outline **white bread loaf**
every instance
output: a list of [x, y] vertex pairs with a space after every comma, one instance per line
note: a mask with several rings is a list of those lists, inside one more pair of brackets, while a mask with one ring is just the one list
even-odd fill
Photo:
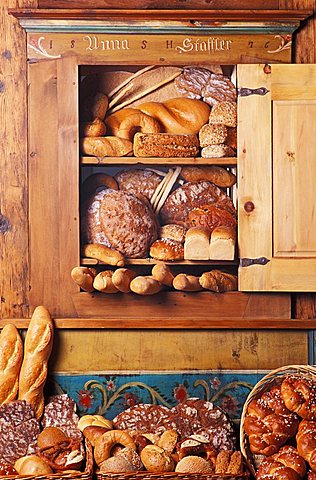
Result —
[[209, 251], [209, 258], [212, 260], [234, 260], [235, 256], [236, 230], [233, 228], [226, 226], [219, 226], [214, 229], [211, 235]]
[[18, 379], [23, 356], [23, 344], [17, 329], [13, 324], [8, 324], [3, 327], [0, 336], [0, 406], [5, 403], [15, 400], [18, 392]]
[[38, 306], [34, 311], [26, 334], [24, 348], [24, 356], [19, 378], [19, 399], [24, 400], [32, 405], [35, 412], [36, 418], [41, 418], [44, 407], [44, 398], [43, 391], [47, 376], [48, 367], [47, 366], [53, 343], [53, 323], [50, 315], [47, 309], [43, 306]]
[[209, 260], [209, 250], [210, 236], [210, 232], [207, 228], [199, 227], [192, 227], [188, 229], [185, 237], [184, 250], [184, 260]]

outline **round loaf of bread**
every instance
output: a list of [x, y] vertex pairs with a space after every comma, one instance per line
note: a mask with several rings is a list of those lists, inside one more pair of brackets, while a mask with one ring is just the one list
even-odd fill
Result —
[[183, 260], [184, 256], [184, 249], [183, 244], [175, 240], [167, 238], [162, 238], [157, 240], [151, 245], [150, 250], [150, 256], [158, 260], [165, 261], [176, 261]]
[[212, 183], [207, 181], [202, 181], [197, 183], [189, 182], [178, 188], [170, 194], [160, 212], [160, 215], [162, 224], [167, 224], [174, 223], [182, 225], [188, 228], [192, 226], [188, 218], [189, 212], [195, 208], [209, 204], [213, 205], [228, 211], [234, 216], [236, 213], [235, 208], [231, 199], [219, 188]]
[[191, 210], [188, 215], [188, 222], [191, 227], [197, 227], [208, 228], [211, 232], [217, 227], [221, 226], [225, 226], [230, 227], [235, 229], [237, 224], [235, 217], [228, 211], [213, 205], [208, 204]]
[[193, 456], [187, 456], [180, 460], [176, 466], [175, 472], [182, 473], [211, 473], [214, 471], [213, 467], [211, 463], [205, 459], [201, 457], [191, 455]]
[[110, 189], [103, 189], [91, 197], [85, 204], [83, 208], [82, 221], [82, 234], [84, 243], [100, 243], [119, 251], [122, 255], [132, 258], [142, 258], [146, 256], [149, 250], [150, 245], [156, 240], [158, 227], [156, 218], [150, 207], [134, 195], [124, 191], [117, 191]]
[[159, 230], [159, 237], [162, 238], [168, 238], [177, 241], [183, 244], [185, 240], [185, 236], [187, 229], [180, 225], [174, 224], [166, 224], [168, 225], [163, 225]]
[[151, 199], [157, 187], [160, 183], [162, 179], [159, 175], [151, 170], [131, 168], [127, 170], [122, 170], [115, 175], [115, 178], [119, 186], [119, 190], [124, 190], [137, 196], [142, 195], [146, 196], [149, 199]]
[[174, 461], [170, 454], [169, 454], [162, 448], [157, 445], [146, 445], [142, 450], [140, 456], [141, 456], [141, 460], [145, 467], [149, 472], [168, 472], [173, 471], [174, 467]]

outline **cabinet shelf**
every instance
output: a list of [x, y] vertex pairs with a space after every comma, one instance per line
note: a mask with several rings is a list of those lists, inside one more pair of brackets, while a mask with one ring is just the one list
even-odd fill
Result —
[[[218, 265], [222, 265], [237, 266], [240, 262], [237, 260], [230, 261], [208, 260], [203, 261], [201, 260], [197, 261], [185, 260], [180, 261], [164, 261], [165, 264], [172, 265], [201, 265], [205, 266], [212, 265], [210, 266]], [[125, 265], [153, 265], [161, 261], [153, 258], [137, 259], [130, 259], [126, 258], [125, 261]], [[81, 260], [81, 265], [84, 266], [107, 265], [105, 263], [99, 260], [83, 257]]]
[[237, 157], [208, 158], [196, 157], [172, 157], [168, 158], [152, 157], [101, 157], [83, 156], [79, 158], [81, 165], [120, 165], [151, 164], [149, 165], [158, 164], [166, 165], [170, 164], [175, 165], [179, 164], [184, 165], [209, 165], [232, 166], [237, 166]]

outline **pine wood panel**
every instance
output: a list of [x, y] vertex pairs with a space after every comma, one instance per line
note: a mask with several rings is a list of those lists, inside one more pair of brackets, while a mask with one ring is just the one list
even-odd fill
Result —
[[74, 180], [79, 178], [78, 153], [78, 118], [77, 105], [78, 77], [76, 65], [71, 57], [57, 61], [52, 60], [30, 65], [29, 70], [29, 113], [30, 159], [29, 173], [30, 177], [30, 222], [31, 288], [30, 297], [31, 311], [37, 304], [45, 304], [53, 316], [66, 312], [70, 317], [74, 312], [70, 294], [79, 290], [69, 276], [71, 269], [79, 263], [79, 197], [78, 186]]
[[119, 330], [70, 331], [60, 330], [56, 332], [50, 370], [72, 372], [132, 370], [150, 371], [165, 370], [173, 371], [185, 369], [193, 370], [218, 369], [271, 369], [290, 364], [303, 364], [307, 362], [308, 355], [307, 336], [305, 332], [297, 332], [284, 331], [280, 333], [249, 331], [208, 331], [204, 330], [172, 331], [157, 330], [141, 331]]

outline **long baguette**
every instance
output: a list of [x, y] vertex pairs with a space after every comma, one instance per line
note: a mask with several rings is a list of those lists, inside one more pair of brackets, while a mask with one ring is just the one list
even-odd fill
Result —
[[17, 397], [18, 391], [18, 379], [23, 356], [23, 346], [21, 338], [16, 327], [12, 324], [8, 324], [3, 327], [0, 336], [0, 406], [13, 400]]
[[47, 364], [51, 353], [53, 341], [53, 323], [50, 315], [47, 309], [43, 306], [38, 306], [34, 311], [26, 335], [24, 347], [24, 356], [20, 373], [19, 382], [19, 399], [27, 401], [33, 406], [35, 412], [36, 418], [40, 418], [43, 412], [44, 406], [44, 398], [43, 391], [47, 376]]

